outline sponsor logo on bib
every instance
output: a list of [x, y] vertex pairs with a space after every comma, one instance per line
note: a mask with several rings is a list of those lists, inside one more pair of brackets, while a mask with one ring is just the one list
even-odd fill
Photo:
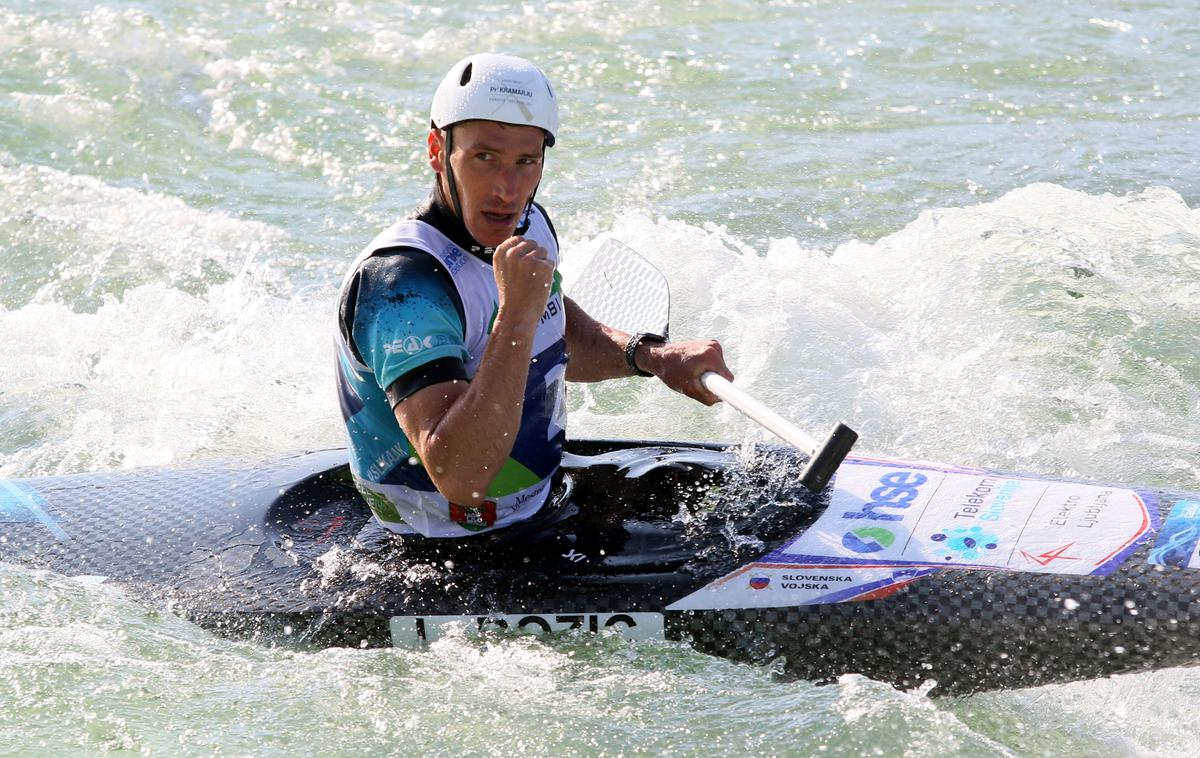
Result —
[[449, 503], [449, 518], [464, 528], [470, 531], [479, 531], [494, 526], [497, 516], [496, 505], [495, 501], [485, 501], [478, 506], [462, 505], [454, 503]]

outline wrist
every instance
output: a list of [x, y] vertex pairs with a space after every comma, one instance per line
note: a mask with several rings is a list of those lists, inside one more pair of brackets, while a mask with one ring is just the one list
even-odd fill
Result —
[[507, 310], [501, 307], [497, 312], [494, 318], [489, 332], [493, 334], [501, 332], [519, 336], [535, 331], [538, 323], [539, 314], [533, 317], [528, 316], [519, 309], [513, 310]]
[[656, 375], [657, 364], [654, 347], [660, 346], [666, 342], [665, 338], [660, 335], [649, 333], [638, 333], [631, 336], [625, 347], [625, 358], [627, 366], [633, 375], [646, 377]]

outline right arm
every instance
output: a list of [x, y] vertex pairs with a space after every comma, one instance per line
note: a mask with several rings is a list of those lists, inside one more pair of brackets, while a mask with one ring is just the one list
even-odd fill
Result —
[[451, 502], [469, 506], [482, 503], [490, 484], [510, 454], [519, 429], [536, 328], [547, 303], [554, 267], [545, 250], [531, 241], [514, 236], [500, 245], [493, 256], [493, 268], [499, 292], [499, 311], [479, 366], [471, 381], [440, 382], [414, 392], [395, 406], [394, 415], [438, 490]]

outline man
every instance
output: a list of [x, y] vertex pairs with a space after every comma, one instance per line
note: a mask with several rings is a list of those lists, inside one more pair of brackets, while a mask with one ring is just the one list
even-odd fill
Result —
[[543, 207], [534, 202], [547, 148], [555, 144], [558, 121], [557, 99], [546, 77], [531, 62], [511, 56], [483, 54], [467, 57], [452, 68], [435, 92], [427, 144], [436, 183], [429, 199], [409, 217], [381, 233], [355, 261], [343, 285], [339, 307], [339, 393], [351, 449], [351, 466], [357, 485], [381, 523], [393, 531], [430, 537], [460, 537], [492, 531], [529, 519], [547, 502], [566, 436], [563, 380], [592, 381], [633, 375], [656, 376], [673, 389], [710, 405], [718, 400], [699, 381], [706, 370], [732, 378], [716, 341], [668, 343], [657, 335], [629, 335], [596, 322], [560, 291], [557, 236]]

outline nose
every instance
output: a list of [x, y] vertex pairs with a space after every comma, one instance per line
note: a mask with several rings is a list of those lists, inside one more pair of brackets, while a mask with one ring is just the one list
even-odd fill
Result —
[[513, 167], [503, 167], [495, 174], [493, 191], [497, 199], [507, 204], [515, 198], [518, 192], [518, 184], [519, 182], [517, 170]]

